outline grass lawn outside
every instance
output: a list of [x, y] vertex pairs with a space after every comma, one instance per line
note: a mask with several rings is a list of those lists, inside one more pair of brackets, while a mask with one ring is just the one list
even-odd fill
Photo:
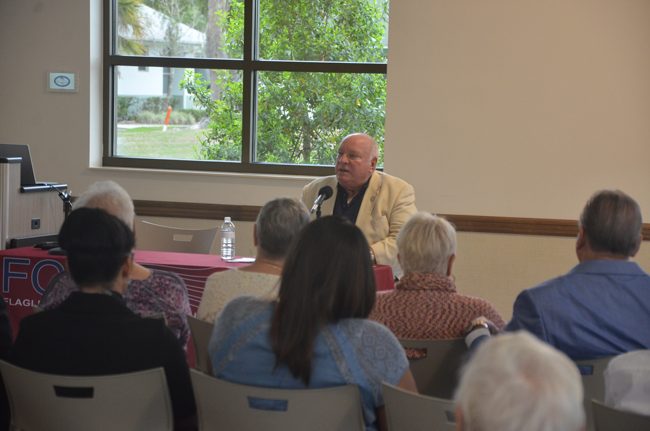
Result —
[[120, 156], [150, 158], [199, 160], [199, 139], [206, 129], [194, 129], [187, 126], [168, 126], [167, 131], [163, 133], [163, 127], [159, 125], [152, 126], [142, 125], [130, 127], [122, 127], [118, 124], [116, 155]]

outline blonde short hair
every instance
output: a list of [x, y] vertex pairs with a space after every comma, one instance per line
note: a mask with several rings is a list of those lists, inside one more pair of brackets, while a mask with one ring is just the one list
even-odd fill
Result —
[[446, 274], [448, 261], [450, 257], [456, 253], [456, 233], [454, 227], [444, 218], [425, 212], [418, 212], [411, 217], [400, 230], [397, 240], [400, 264], [405, 274], [417, 272]]

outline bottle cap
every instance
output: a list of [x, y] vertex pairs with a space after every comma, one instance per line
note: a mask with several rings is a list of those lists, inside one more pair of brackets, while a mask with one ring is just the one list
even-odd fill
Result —
[[225, 217], [224, 220], [224, 222], [231, 222], [231, 217]]

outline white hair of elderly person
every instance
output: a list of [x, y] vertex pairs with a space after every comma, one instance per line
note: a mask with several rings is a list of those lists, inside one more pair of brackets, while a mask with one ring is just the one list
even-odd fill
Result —
[[618, 409], [645, 415], [650, 415], [650, 350], [636, 350], [619, 355], [611, 359], [604, 373], [605, 395], [605, 404]]
[[397, 240], [400, 264], [405, 274], [416, 273], [436, 273], [445, 276], [450, 275], [456, 252], [457, 244], [456, 231], [452, 224], [445, 219], [427, 212], [416, 212], [400, 230]]
[[461, 379], [455, 395], [457, 430], [468, 431], [579, 431], [584, 429], [585, 423], [582, 382], [577, 367], [566, 355], [523, 331], [495, 336], [482, 344], [464, 368]]
[[88, 189], [75, 200], [73, 205], [73, 209], [82, 208], [99, 208], [107, 211], [124, 222], [126, 224], [133, 229], [134, 225], [135, 214], [133, 201], [127, 191], [114, 181], [108, 180], [96, 182], [90, 185]]

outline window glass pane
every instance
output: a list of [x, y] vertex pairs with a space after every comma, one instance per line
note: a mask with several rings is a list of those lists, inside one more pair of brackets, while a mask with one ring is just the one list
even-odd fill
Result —
[[[116, 68], [117, 119], [115, 155], [132, 157], [195, 160], [220, 160], [241, 161], [241, 114], [242, 98], [241, 71], [208, 70], [150, 67], [143, 70], [136, 66], [120, 66]], [[228, 124], [223, 128], [215, 128], [215, 124]]]
[[[385, 63], [387, 58], [388, 0], [111, 0], [115, 6], [116, 46], [110, 48], [106, 77], [115, 77], [112, 96], [116, 123], [111, 125], [111, 140], [106, 142], [110, 155], [133, 158], [226, 161], [246, 165], [251, 162], [242, 158], [249, 153], [254, 164], [333, 165], [339, 140], [348, 133], [361, 131], [374, 135], [383, 151], [386, 76], [377, 72], [377, 66], [355, 68], [355, 73], [343, 72], [298, 72], [294, 70], [314, 70], [313, 66], [302, 66], [300, 62], [338, 62]], [[260, 7], [253, 14], [258, 18], [248, 29], [252, 32], [244, 36], [244, 10], [246, 6]], [[292, 71], [264, 70], [270, 68], [264, 60], [292, 60]], [[244, 142], [242, 112], [252, 112], [251, 137]], [[243, 61], [244, 38], [259, 46], [252, 47], [252, 61]], [[244, 106], [243, 78], [251, 76], [253, 86]], [[238, 70], [216, 69], [226, 64]], [[231, 59], [236, 61], [220, 62], [213, 59]], [[136, 57], [127, 60], [119, 56]], [[167, 57], [179, 58], [172, 62]], [[269, 166], [259, 168], [266, 172]]]
[[385, 74], [353, 74], [278, 72], [259, 72], [258, 84], [257, 129], [255, 161], [266, 163], [334, 165], [339, 139], [352, 132], [366, 132], [375, 138], [383, 149], [386, 86]]
[[243, 0], [145, 0], [141, 2], [132, 0], [117, 0], [117, 42], [116, 53], [120, 55], [137, 55], [155, 57], [242, 58], [243, 34]]
[[388, 0], [260, 0], [260, 57], [264, 59], [314, 61], [377, 62], [386, 62], [387, 56]]

